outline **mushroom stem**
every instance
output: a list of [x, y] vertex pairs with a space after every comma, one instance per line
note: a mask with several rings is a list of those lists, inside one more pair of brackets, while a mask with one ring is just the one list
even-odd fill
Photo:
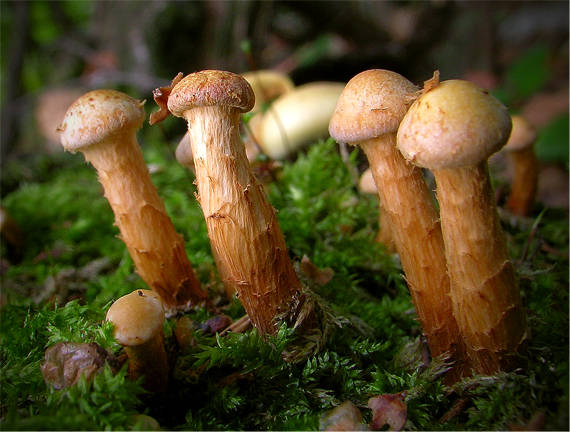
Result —
[[456, 319], [468, 344], [468, 353], [479, 373], [491, 374], [500, 369], [512, 367], [515, 353], [525, 336], [525, 318], [513, 267], [508, 257], [505, 237], [501, 227], [488, 174], [487, 161], [471, 167], [433, 170], [437, 186], [437, 196], [439, 201], [443, 235], [446, 247], [446, 255], [453, 288], [452, 294]]
[[534, 202], [538, 183], [538, 176], [539, 168], [537, 159], [532, 146], [516, 151], [510, 151], [509, 156], [513, 169], [513, 177], [510, 194], [506, 204], [507, 207], [512, 213], [523, 216], [529, 214]]
[[134, 346], [125, 346], [124, 349], [129, 361], [128, 372], [131, 379], [135, 380], [144, 375], [144, 388], [154, 392], [160, 392], [165, 391], [168, 383], [168, 361], [164, 345], [163, 337], [163, 333], [161, 332], [148, 341], [142, 344]]
[[148, 286], [159, 294], [166, 306], [173, 308], [187, 305], [188, 302], [197, 302], [206, 298], [206, 292], [202, 289], [186, 255], [183, 238], [177, 233], [152, 182], [140, 148], [132, 131], [115, 134], [97, 145], [82, 149], [85, 159], [96, 169], [106, 197], [115, 215], [115, 224], [119, 227], [121, 237], [128, 249], [138, 273]]
[[239, 112], [233, 107], [219, 106], [198, 106], [183, 112], [188, 124], [188, 130], [194, 158], [199, 199], [205, 217], [214, 257], [229, 295], [237, 291], [240, 300], [256, 328], [263, 334], [276, 332], [275, 318], [289, 311], [295, 303], [302, 300], [301, 286], [288, 255], [287, 247], [273, 208], [264, 195], [263, 187], [253, 175], [239, 133]]
[[399, 254], [406, 279], [422, 328], [434, 357], [449, 351], [457, 363], [458, 369], [455, 373], [460, 374], [463, 367], [462, 346], [456, 321], [453, 316], [443, 243], [438, 215], [433, 204], [433, 199], [428, 189], [420, 169], [406, 162], [395, 146], [396, 142], [396, 133], [390, 133], [358, 143], [367, 156], [378, 189], [379, 199], [383, 208], [394, 244]]

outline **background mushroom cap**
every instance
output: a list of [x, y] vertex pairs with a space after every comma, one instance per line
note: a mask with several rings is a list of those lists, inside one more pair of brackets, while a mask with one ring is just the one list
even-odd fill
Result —
[[102, 141], [116, 133], [127, 128], [139, 129], [145, 117], [144, 102], [135, 99], [121, 92], [107, 89], [90, 91], [80, 97], [69, 107], [61, 124], [58, 128], [61, 142], [65, 150], [74, 152]]
[[511, 119], [505, 106], [487, 92], [470, 82], [461, 80], [451, 80], [443, 82], [417, 99], [412, 105], [400, 124], [397, 137], [397, 146], [405, 158], [422, 167], [433, 169], [454, 168], [474, 165], [486, 159], [501, 148], [507, 142], [511, 129]]
[[373, 69], [359, 73], [348, 82], [339, 99], [329, 125], [329, 133], [336, 141], [341, 142], [353, 143], [380, 136], [387, 133], [395, 133], [401, 120], [414, 100], [419, 88], [405, 78], [395, 72], [379, 69]]
[[168, 109], [174, 116], [183, 117], [185, 111], [195, 107], [212, 106], [221, 105], [235, 108], [242, 112], [250, 111], [253, 108], [255, 100], [254, 92], [249, 84], [242, 76], [228, 71], [209, 70], [205, 70], [189, 74], [183, 78], [172, 90], [168, 99]]
[[515, 151], [522, 150], [533, 145], [533, 144], [536, 139], [537, 135], [536, 129], [523, 117], [519, 115], [514, 115], [511, 117], [512, 123], [512, 128], [510, 136], [505, 146], [505, 150], [510, 151]]
[[252, 110], [254, 112], [261, 111], [263, 104], [283, 94], [290, 92], [294, 87], [293, 81], [285, 74], [277, 71], [265, 69], [266, 70], [257, 70], [240, 74], [250, 84], [255, 95], [255, 104]]
[[147, 342], [157, 335], [162, 329], [165, 315], [162, 303], [158, 295], [154, 292], [150, 290], [136, 290], [120, 298], [112, 304], [107, 313], [106, 320], [112, 322], [115, 327], [115, 338], [121, 345], [128, 346], [135, 346]]

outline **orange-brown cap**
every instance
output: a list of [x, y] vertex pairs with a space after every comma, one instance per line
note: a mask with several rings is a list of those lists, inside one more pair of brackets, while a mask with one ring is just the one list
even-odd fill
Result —
[[235, 108], [242, 112], [250, 111], [254, 105], [255, 97], [252, 89], [248, 82], [241, 76], [232, 72], [212, 70], [205, 70], [189, 74], [176, 84], [172, 90], [168, 99], [168, 108], [171, 113], [178, 117], [183, 117], [185, 111], [195, 107], [212, 106], [222, 105]]
[[414, 102], [401, 122], [397, 137], [397, 146], [404, 157], [418, 166], [433, 169], [455, 168], [475, 165], [485, 160], [505, 145], [511, 130], [511, 119], [505, 106], [487, 92], [470, 82], [461, 80], [449, 80], [441, 83], [421, 96]]
[[514, 115], [511, 117], [512, 123], [512, 130], [510, 136], [504, 149], [508, 151], [517, 151], [525, 149], [532, 146], [537, 136], [536, 130], [525, 118], [519, 115]]
[[339, 99], [329, 125], [329, 134], [338, 142], [355, 143], [380, 136], [389, 133], [396, 133], [401, 120], [414, 99], [418, 89], [415, 85], [397, 73], [379, 69], [374, 69], [362, 72], [355, 76], [348, 82]]
[[140, 128], [145, 117], [144, 106], [144, 101], [137, 100], [119, 91], [104, 89], [89, 92], [79, 98], [69, 107], [59, 128], [61, 142], [65, 150], [75, 152], [94, 144], [98, 143], [119, 132], [129, 128], [136, 130]]
[[159, 334], [162, 330], [165, 315], [162, 303], [159, 296], [154, 292], [150, 290], [136, 290], [118, 299], [109, 309], [106, 316], [106, 320], [112, 322], [115, 328], [115, 338], [121, 345], [128, 346], [135, 346], [147, 342]]

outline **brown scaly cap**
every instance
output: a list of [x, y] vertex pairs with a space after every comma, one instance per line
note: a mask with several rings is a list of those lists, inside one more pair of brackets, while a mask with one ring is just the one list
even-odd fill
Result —
[[504, 149], [508, 151], [516, 151], [525, 149], [532, 146], [537, 136], [536, 130], [525, 118], [519, 115], [512, 115], [512, 130], [510, 136]]
[[189, 74], [176, 84], [172, 90], [168, 99], [168, 109], [174, 116], [183, 117], [185, 111], [195, 107], [212, 106], [221, 105], [235, 108], [242, 112], [250, 111], [254, 105], [255, 97], [252, 89], [248, 82], [241, 76], [228, 71], [206, 70]]
[[419, 89], [412, 83], [397, 73], [379, 69], [375, 69], [362, 72], [352, 78], [347, 84], [341, 95], [329, 124], [329, 134], [338, 142], [356, 143], [365, 140], [378, 137], [387, 133], [395, 133], [402, 118], [413, 101]]
[[109, 309], [106, 316], [106, 320], [112, 322], [115, 328], [115, 338], [122, 346], [135, 346], [147, 342], [159, 334], [162, 328], [165, 317], [163, 306], [159, 296], [154, 292], [150, 290], [136, 290], [118, 299]]
[[68, 109], [62, 123], [57, 129], [60, 134], [61, 143], [66, 151], [75, 152], [101, 141], [126, 128], [140, 129], [145, 116], [143, 105], [144, 101], [137, 100], [119, 91], [103, 89], [89, 92], [77, 99]]
[[441, 83], [418, 98], [412, 105], [400, 124], [397, 139], [397, 146], [404, 157], [415, 164], [425, 168], [434, 169], [454, 168], [470, 166], [478, 164], [503, 147], [509, 136], [511, 129], [511, 119], [505, 106], [487, 92], [470, 82], [461, 80], [448, 80]]

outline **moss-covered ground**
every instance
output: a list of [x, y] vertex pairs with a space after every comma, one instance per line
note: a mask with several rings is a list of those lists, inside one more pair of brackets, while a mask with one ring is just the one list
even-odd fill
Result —
[[[358, 193], [347, 165], [356, 165], [359, 154], [352, 153], [348, 162], [342, 160], [333, 141], [318, 143], [294, 162], [285, 163], [267, 189], [296, 264], [305, 256], [317, 267], [333, 269], [332, 279], [323, 286], [307, 277], [303, 278], [322, 305], [328, 324], [312, 347], [302, 344], [291, 330], [283, 326], [276, 336], [263, 341], [254, 330], [222, 337], [194, 331], [194, 343], [180, 349], [174, 336], [175, 317], [165, 323], [166, 342], [173, 367], [168, 393], [158, 396], [145, 393], [139, 382], [128, 381], [125, 366], [114, 375], [108, 366], [90, 382], [83, 380], [68, 389], [55, 390], [45, 383], [40, 370], [45, 350], [57, 342], [96, 342], [113, 353], [120, 351], [104, 318], [108, 306], [117, 298], [138, 288], [145, 288], [113, 224], [113, 213], [102, 195], [94, 170], [78, 155], [63, 155], [7, 165], [2, 183], [13, 190], [3, 198], [2, 204], [19, 224], [23, 235], [23, 248], [15, 252], [3, 245], [0, 369], [0, 429], [61, 429], [143, 429], [135, 414], [146, 414], [156, 419], [163, 429], [281, 430], [318, 429], [321, 415], [347, 399], [361, 409], [366, 424], [372, 419], [366, 402], [375, 395], [404, 392], [407, 411], [406, 430], [514, 429], [542, 417], [544, 429], [568, 430], [568, 221], [566, 212], [537, 208], [533, 218], [525, 220], [503, 218], [528, 317], [530, 337], [518, 370], [487, 377], [472, 377], [448, 388], [441, 380], [444, 362], [422, 356], [421, 333], [397, 258], [373, 241], [378, 227], [376, 199]], [[178, 165], [167, 147], [147, 141], [143, 146], [146, 160], [153, 167], [152, 178], [178, 231], [185, 237], [188, 256], [213, 297], [222, 291], [214, 266], [202, 213], [195, 199], [192, 174]], [[220, 308], [234, 320], [244, 314], [236, 299]], [[186, 315], [198, 324], [211, 317], [205, 310], [193, 310]]]

